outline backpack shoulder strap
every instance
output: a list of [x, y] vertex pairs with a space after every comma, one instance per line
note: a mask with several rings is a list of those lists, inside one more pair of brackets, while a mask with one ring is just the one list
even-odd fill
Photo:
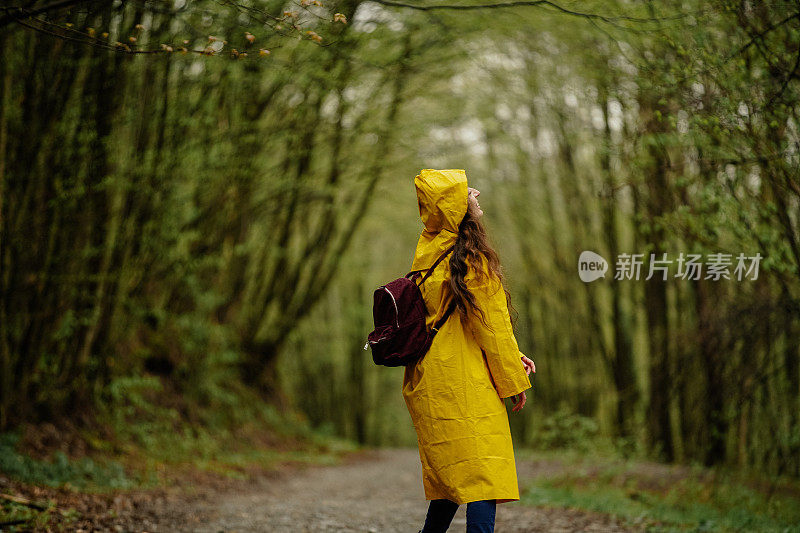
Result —
[[456, 306], [455, 300], [452, 300], [444, 314], [431, 328], [434, 334], [438, 332], [439, 328], [443, 325], [454, 310]]
[[[422, 278], [418, 285], [420, 285], [432, 274], [436, 267], [449, 253], [453, 251], [455, 245], [451, 245], [448, 249], [443, 252], [437, 259]], [[415, 273], [419, 273], [416, 270]], [[413, 278], [413, 272], [412, 275]]]
[[[437, 333], [439, 329], [446, 321], [455, 309], [456, 308], [456, 304], [455, 300], [452, 300], [445, 312], [440, 319], [435, 322], [431, 329], [434, 336]], [[424, 275], [418, 285], [420, 285], [432, 274], [436, 267], [456, 246], [452, 245], [442, 253]], [[413, 280], [415, 275], [420, 276], [419, 271], [413, 271], [406, 275]]]

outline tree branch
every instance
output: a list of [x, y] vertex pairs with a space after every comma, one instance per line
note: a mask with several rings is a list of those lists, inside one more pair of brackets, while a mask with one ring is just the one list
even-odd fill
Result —
[[489, 4], [469, 4], [463, 5], [455, 4], [422, 5], [408, 4], [392, 0], [373, 0], [377, 3], [392, 7], [400, 7], [414, 9], [422, 11], [443, 10], [476, 10], [521, 7], [549, 7], [564, 14], [602, 20], [609, 23], [622, 20], [633, 22], [659, 22], [667, 20], [672, 20], [695, 15], [691, 13], [682, 13], [665, 17], [653, 17], [643, 18], [624, 15], [618, 16], [606, 16], [593, 13], [587, 13], [570, 10], [548, 0], [516, 0], [509, 2]]
[[71, 7], [77, 4], [91, 4], [99, 2], [101, 0], [58, 0], [37, 8], [29, 8], [22, 6], [16, 6], [0, 7], [0, 10], [6, 11], [6, 15], [0, 17], [0, 27], [4, 27], [20, 18], [27, 18], [32, 17], [58, 9], [67, 7]]

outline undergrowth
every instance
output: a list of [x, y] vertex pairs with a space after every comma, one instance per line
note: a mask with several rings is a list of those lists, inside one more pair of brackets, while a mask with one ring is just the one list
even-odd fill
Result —
[[[46, 445], [25, 441], [36, 438], [37, 426], [28, 426], [0, 435], [0, 477], [15, 482], [11, 486], [35, 495], [38, 486], [84, 494], [101, 494], [171, 485], [175, 481], [190, 486], [201, 473], [246, 480], [253, 472], [271, 469], [288, 462], [323, 464], [335, 463], [343, 453], [358, 448], [353, 443], [313, 430], [303, 416], [289, 410], [282, 412], [237, 382], [203, 397], [175, 389], [168, 381], [152, 376], [116, 379], [105, 391], [89, 427], [83, 427], [68, 435], [70, 440], [80, 440], [86, 453], [73, 457], [58, 448], [67, 438], [51, 435]], [[23, 503], [0, 498], [0, 531], [65, 529], [82, 514], [72, 508], [39, 499]], [[53, 448], [46, 454], [40, 448]]]
[[761, 477], [724, 469], [709, 469], [698, 466], [667, 465], [635, 459], [619, 459], [609, 455], [587, 454], [561, 451], [539, 452], [527, 450], [517, 454], [532, 460], [559, 466], [555, 469], [551, 466], [546, 475], [537, 476], [523, 488], [522, 502], [530, 505], [588, 510], [617, 516], [629, 525], [640, 526], [651, 532], [757, 532], [800, 533], [800, 483], [796, 480]]

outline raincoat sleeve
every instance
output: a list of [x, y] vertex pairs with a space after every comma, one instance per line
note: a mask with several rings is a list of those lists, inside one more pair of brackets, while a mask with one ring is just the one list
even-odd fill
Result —
[[[480, 314], [473, 310], [469, 315], [468, 323], [471, 331], [484, 353], [494, 383], [500, 397], [504, 398], [516, 395], [528, 389], [532, 386], [521, 359], [522, 355], [514, 335], [507, 306], [507, 300], [502, 284], [497, 277], [484, 271], [483, 278], [477, 278], [473, 275], [466, 275], [465, 280], [467, 287], [476, 298], [476, 302], [483, 312], [489, 328], [482, 322]], [[484, 265], [488, 270], [488, 264], [484, 258]]]

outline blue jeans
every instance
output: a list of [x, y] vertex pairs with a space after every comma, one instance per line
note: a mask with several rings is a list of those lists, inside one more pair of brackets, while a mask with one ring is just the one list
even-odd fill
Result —
[[[467, 519], [467, 533], [493, 533], [495, 523], [496, 499], [468, 502], [466, 511]], [[459, 505], [447, 499], [437, 499], [430, 502], [424, 526], [420, 533], [443, 533], [447, 531]]]

